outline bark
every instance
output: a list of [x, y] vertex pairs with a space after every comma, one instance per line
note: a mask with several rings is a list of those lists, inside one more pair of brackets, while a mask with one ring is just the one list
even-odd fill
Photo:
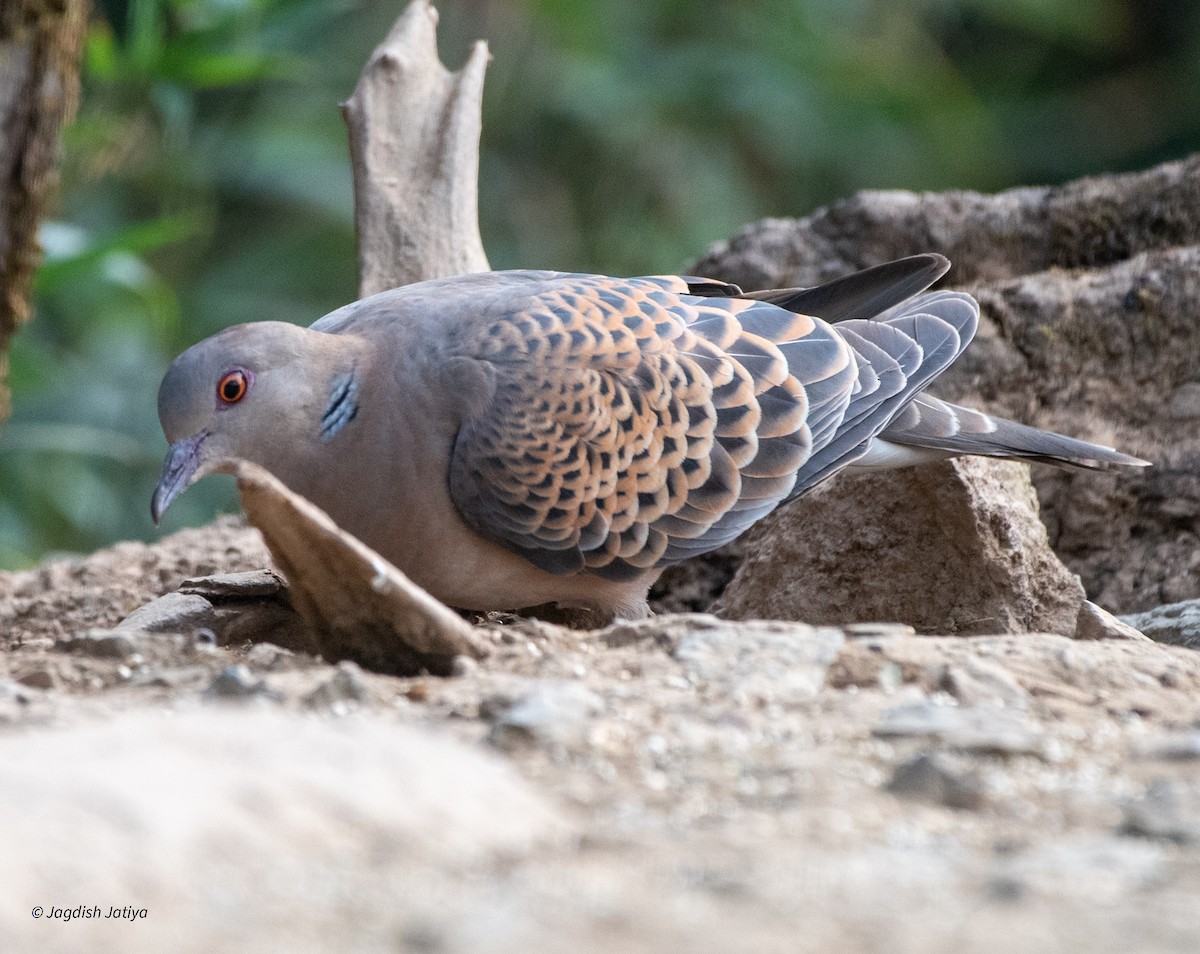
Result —
[[348, 127], [354, 180], [356, 221], [359, 244], [360, 298], [407, 283], [490, 269], [479, 234], [477, 214], [478, 153], [484, 75], [489, 56], [485, 42], [476, 42], [465, 66], [457, 73], [448, 72], [439, 59], [436, 42], [437, 12], [426, 0], [414, 0], [369, 60], [343, 112]]
[[7, 416], [9, 397], [5, 386], [8, 343], [19, 325], [29, 317], [32, 277], [41, 256], [36, 231], [56, 185], [56, 153], [60, 128], [72, 118], [78, 101], [79, 63], [86, 23], [87, 0], [5, 0], [0, 6], [0, 420]]
[[355, 538], [338, 528], [327, 515], [256, 465], [241, 460], [229, 468], [236, 476], [244, 510], [250, 523], [259, 528], [275, 562], [289, 583], [289, 600], [317, 636], [320, 655], [331, 661], [350, 659], [374, 671], [410, 675], [426, 671], [447, 676], [456, 655], [482, 658], [488, 652], [472, 626]]

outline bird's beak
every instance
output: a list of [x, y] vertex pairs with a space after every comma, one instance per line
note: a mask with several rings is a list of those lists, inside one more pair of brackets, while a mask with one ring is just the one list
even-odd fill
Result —
[[161, 475], [151, 501], [151, 516], [156, 525], [175, 498], [181, 494], [198, 476], [197, 472], [201, 463], [200, 450], [208, 435], [208, 431], [202, 431], [194, 436], [180, 440], [172, 445], [165, 459]]

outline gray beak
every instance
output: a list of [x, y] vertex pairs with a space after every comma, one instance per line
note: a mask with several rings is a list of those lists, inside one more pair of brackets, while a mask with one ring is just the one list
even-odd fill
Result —
[[200, 465], [200, 450], [208, 434], [206, 430], [198, 434], [179, 441], [172, 445], [165, 459], [159, 482], [154, 492], [151, 503], [151, 516], [156, 525], [175, 498], [181, 494], [193, 480]]

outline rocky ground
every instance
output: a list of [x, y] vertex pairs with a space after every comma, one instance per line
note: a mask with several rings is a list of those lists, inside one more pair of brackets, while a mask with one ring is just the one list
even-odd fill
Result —
[[[257, 567], [267, 559], [256, 531], [226, 521], [215, 530], [183, 532], [153, 547], [126, 543], [78, 562], [0, 577], [0, 721], [1, 936], [17, 951], [301, 950], [522, 951], [532, 950], [1195, 951], [1200, 932], [1200, 655], [1138, 639], [1074, 640], [1050, 634], [918, 637], [902, 626], [823, 627], [674, 615], [586, 634], [535, 621], [495, 620], [482, 627], [491, 652], [483, 662], [460, 661], [452, 678], [382, 676], [263, 643], [216, 646], [211, 631], [157, 635], [109, 629], [129, 611], [196, 573]], [[101, 917], [62, 923], [51, 910], [98, 905]]]
[[[262, 577], [239, 578], [233, 603], [185, 580], [270, 566], [262, 536], [239, 520], [0, 577], [0, 949], [7, 951], [537, 951], [1190, 952], [1200, 949], [1200, 674], [1198, 604], [1161, 605], [1197, 597], [1194, 389], [1200, 386], [1195, 274], [1197, 161], [1133, 176], [995, 197], [868, 194], [799, 222], [762, 224], [704, 260], [704, 271], [757, 286], [810, 281], [818, 261], [833, 269], [929, 248], [958, 256], [958, 280], [980, 294], [988, 318], [975, 360], [949, 386], [997, 411], [1117, 444], [1157, 461], [1149, 476], [1065, 475], [1004, 464], [947, 464], [883, 478], [844, 480], [790, 508], [724, 555], [671, 572], [658, 590], [656, 619], [590, 631], [508, 616], [473, 621], [474, 654], [448, 657], [444, 676], [381, 674], [375, 657], [320, 640]], [[1084, 600], [1131, 616], [1152, 641]], [[711, 606], [718, 616], [669, 612]]]

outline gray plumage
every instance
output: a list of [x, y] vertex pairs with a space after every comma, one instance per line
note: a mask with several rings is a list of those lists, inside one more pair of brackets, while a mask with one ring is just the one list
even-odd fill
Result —
[[463, 609], [510, 609], [553, 601], [631, 617], [645, 613], [645, 593], [664, 567], [732, 541], [776, 507], [806, 492], [841, 469], [901, 465], [960, 454], [1014, 457], [1079, 467], [1143, 466], [1145, 462], [1103, 447], [954, 406], [923, 392], [962, 352], [976, 331], [979, 307], [966, 293], [920, 293], [949, 267], [944, 258], [927, 254], [882, 265], [813, 289], [786, 289], [748, 294], [725, 282], [668, 276], [628, 279], [534, 271], [486, 273], [407, 286], [351, 304], [306, 329], [270, 322], [233, 327], [181, 354], [165, 376], [159, 395], [160, 420], [172, 446], [151, 508], [156, 520], [178, 493], [224, 458], [241, 457], [263, 465], [442, 600]]

